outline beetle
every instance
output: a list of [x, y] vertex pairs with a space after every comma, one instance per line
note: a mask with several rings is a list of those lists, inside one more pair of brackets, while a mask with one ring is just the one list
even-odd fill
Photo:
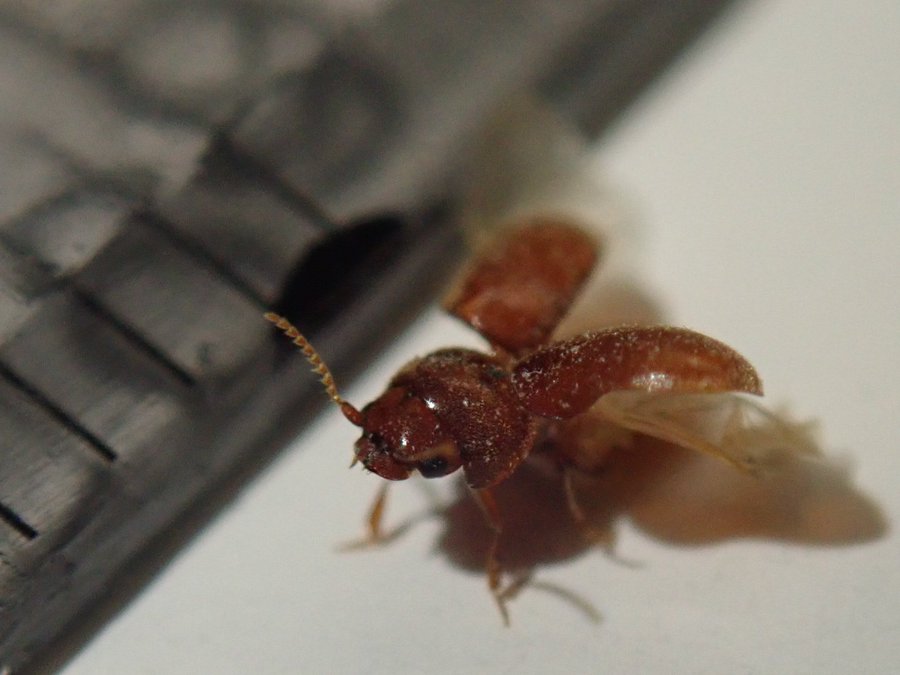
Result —
[[[330, 371], [304, 336], [286, 319], [270, 312], [264, 315], [300, 347], [345, 417], [363, 431], [354, 446], [354, 463], [389, 481], [404, 480], [414, 473], [433, 479], [461, 470], [494, 533], [486, 562], [489, 587], [507, 624], [506, 601], [513, 593], [502, 585], [502, 571], [497, 555], [503, 519], [491, 490], [511, 476], [536, 448], [549, 438], [555, 441], [555, 458], [565, 475], [596, 466], [605, 449], [578, 442], [579, 422], [587, 415], [599, 415], [614, 425], [712, 453], [742, 469], [750, 468], [753, 458], [706, 439], [686, 427], [643, 412], [635, 401], [682, 395], [734, 393], [762, 395], [762, 383], [752, 365], [733, 348], [693, 330], [663, 325], [629, 325], [588, 332], [566, 340], [552, 341], [552, 335], [596, 265], [601, 251], [597, 240], [581, 228], [558, 217], [536, 217], [502, 231], [463, 274], [455, 290], [443, 302], [446, 309], [485, 337], [492, 347], [490, 353], [461, 348], [444, 348], [409, 362], [392, 378], [383, 394], [360, 410], [339, 396]], [[369, 518], [369, 541], [379, 541], [387, 482], [379, 492]], [[574, 517], [581, 517], [568, 480], [565, 485]]]

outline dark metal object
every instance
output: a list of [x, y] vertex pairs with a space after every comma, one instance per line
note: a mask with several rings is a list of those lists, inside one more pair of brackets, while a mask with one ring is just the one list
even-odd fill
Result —
[[[137, 0], [102, 37], [79, 32], [39, 10], [0, 4], [0, 44], [21, 56], [25, 74], [6, 64], [18, 89], [0, 94], [16, 104], [0, 111], [5, 152], [0, 179], [0, 672], [49, 665], [61, 640], [84, 637], [85, 612], [130, 586], [122, 581], [154, 566], [182, 538], [310, 419], [324, 398], [300, 359], [289, 358], [260, 315], [274, 305], [301, 325], [336, 371], [345, 373], [377, 347], [370, 339], [425, 299], [461, 246], [453, 222], [463, 157], [489, 113], [521, 92], [539, 93], [590, 134], [596, 134], [726, 2], [524, 1], [513, 7], [484, 0], [392, 2], [364, 24], [331, 31], [321, 17], [282, 6], [264, 13], [257, 2], [188, 6]], [[141, 61], [142, 46], [223, 25], [234, 26], [238, 65], [205, 88], [151, 79], [159, 72]], [[61, 110], [46, 111], [27, 74], [29, 65], [58, 87]], [[286, 48], [266, 50], [278, 34]]]

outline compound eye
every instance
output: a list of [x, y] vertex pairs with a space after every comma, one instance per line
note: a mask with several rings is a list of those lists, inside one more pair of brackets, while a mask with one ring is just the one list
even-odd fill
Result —
[[461, 459], [458, 450], [453, 442], [445, 441], [425, 453], [416, 463], [417, 470], [426, 478], [435, 478], [447, 475], [461, 467]]
[[426, 478], [435, 478], [443, 476], [450, 472], [449, 465], [445, 457], [435, 457], [418, 463], [417, 466], [418, 471]]

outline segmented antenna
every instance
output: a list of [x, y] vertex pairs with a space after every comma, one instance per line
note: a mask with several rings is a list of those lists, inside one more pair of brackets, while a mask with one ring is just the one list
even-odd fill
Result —
[[320, 380], [324, 387], [327, 394], [340, 408], [345, 417], [354, 424], [361, 426], [361, 413], [338, 394], [331, 372], [313, 347], [309, 342], [292, 323], [285, 318], [272, 312], [266, 312], [263, 317], [279, 329], [300, 349], [312, 367], [313, 372], [320, 376]]

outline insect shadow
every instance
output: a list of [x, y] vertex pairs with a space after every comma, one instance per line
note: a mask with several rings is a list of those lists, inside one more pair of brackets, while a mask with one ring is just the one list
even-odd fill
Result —
[[[497, 553], [502, 565], [522, 578], [535, 578], [545, 568], [601, 551], [613, 561], [638, 568], [653, 561], [633, 560], [616, 546], [617, 529], [625, 520], [658, 542], [683, 547], [702, 547], [740, 539], [753, 539], [797, 545], [836, 547], [861, 544], [881, 538], [889, 527], [879, 505], [854, 485], [850, 463], [828, 458], [820, 452], [800, 452], [788, 446], [764, 472], [753, 475], [741, 472], [715, 458], [638, 433], [630, 446], [613, 449], [598, 475], [575, 475], [573, 487], [584, 521], [575, 521], [557, 467], [538, 451], [511, 477], [497, 487], [495, 496], [505, 519]], [[631, 279], [610, 279], [588, 289], [586, 302], [578, 305], [561, 328], [561, 334], [574, 334], [594, 326], [658, 322], [664, 313], [652, 296]], [[450, 503], [435, 510], [444, 526], [434, 547], [456, 567], [480, 575], [494, 535], [465, 485], [459, 482]], [[781, 415], [781, 421], [797, 430], [797, 437], [815, 445], [808, 428]], [[588, 600], [563, 592], [580, 607]]]
[[[496, 499], [506, 518], [497, 553], [503, 567], [524, 576], [601, 549], [626, 565], [642, 566], [645, 562], [632, 560], [615, 546], [617, 526], [626, 519], [650, 537], [671, 545], [701, 547], [731, 540], [751, 538], [802, 545], [839, 546], [860, 544], [880, 538], [887, 530], [887, 521], [876, 503], [853, 485], [848, 468], [836, 462], [787, 453], [778, 466], [761, 475], [747, 475], [706, 456], [649, 437], [637, 437], [632, 447], [613, 450], [604, 471], [596, 476], [578, 476], [574, 488], [585, 521], [577, 523], [573, 518], [557, 471], [539, 456], [528, 461], [512, 477], [497, 488]], [[493, 534], [466, 488], [459, 484], [453, 501], [439, 512], [444, 526], [435, 547], [456, 566], [480, 574]]]
[[[355, 462], [387, 481], [403, 481], [414, 474], [436, 479], [462, 470], [468, 489], [444, 513], [447, 525], [438, 545], [459, 567], [484, 570], [503, 622], [509, 624], [507, 602], [528, 585], [554, 590], [594, 616], [589, 605], [565, 589], [529, 580], [537, 566], [576, 557], [599, 543], [614, 554], [615, 524], [624, 516], [658, 539], [688, 544], [751, 536], [824, 543], [845, 543], [877, 537], [886, 527], [877, 507], [854, 489], [845, 471], [825, 458], [813, 441], [807, 424], [797, 424], [757, 403], [763, 385], [753, 366], [731, 347], [692, 330], [651, 323], [657, 313], [636, 288], [605, 282], [600, 299], [584, 296], [606, 327], [567, 338], [563, 318], [578, 325], [579, 313], [575, 299], [599, 259], [600, 242], [575, 224], [543, 215], [503, 231], [465, 271], [443, 303], [448, 312], [476, 329], [492, 345], [489, 353], [450, 347], [413, 360], [393, 377], [382, 395], [361, 409], [342, 398], [325, 363], [299, 330], [277, 313], [264, 316], [299, 347], [348, 421], [362, 430], [354, 446]], [[365, 546], [387, 543], [408, 524], [389, 534], [382, 527], [388, 482], [383, 483], [370, 510]], [[665, 446], [672, 442], [693, 452]]]

